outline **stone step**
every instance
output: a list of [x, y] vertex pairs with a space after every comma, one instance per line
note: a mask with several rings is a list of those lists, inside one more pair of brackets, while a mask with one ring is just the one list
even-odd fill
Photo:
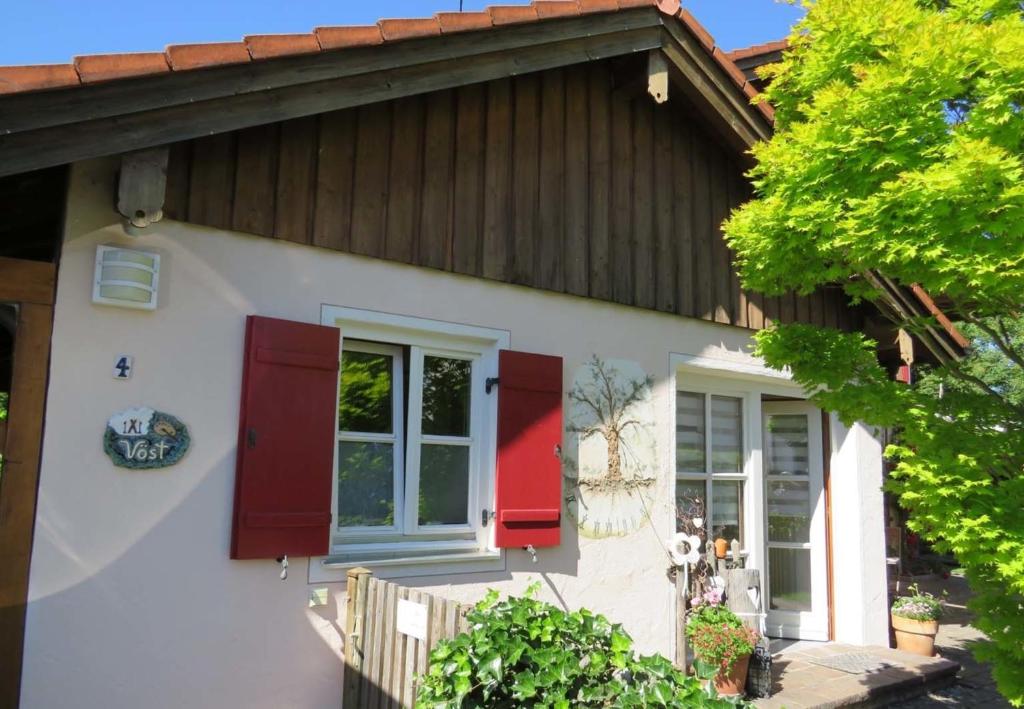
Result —
[[948, 685], [953, 682], [960, 667], [958, 663], [941, 657], [926, 658], [883, 647], [802, 643], [773, 656], [773, 697], [754, 702], [759, 709], [830, 709], [836, 707], [884, 707]]

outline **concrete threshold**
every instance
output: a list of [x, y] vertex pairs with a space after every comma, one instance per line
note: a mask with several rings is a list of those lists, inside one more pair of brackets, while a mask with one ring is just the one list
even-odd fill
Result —
[[[797, 643], [773, 656], [773, 696], [753, 702], [760, 709], [830, 709], [836, 707], [885, 707], [897, 702], [917, 696], [952, 683], [960, 667], [958, 663], [941, 657], [927, 658], [877, 646], [856, 646], [828, 643]], [[835, 666], [825, 666], [817, 662], [828, 662]]]

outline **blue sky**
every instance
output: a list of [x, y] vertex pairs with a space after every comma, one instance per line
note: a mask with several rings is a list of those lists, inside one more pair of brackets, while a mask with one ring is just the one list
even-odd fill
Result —
[[[236, 40], [247, 34], [293, 32], [307, 32], [316, 25], [371, 23], [382, 17], [420, 17], [442, 10], [458, 10], [458, 0], [387, 0], [370, 2], [361, 0], [0, 0], [0, 65], [66, 62], [78, 54], [161, 50], [166, 44]], [[731, 49], [781, 38], [802, 12], [799, 8], [773, 0], [684, 0], [684, 4], [715, 36], [719, 46]], [[479, 9], [489, 3], [485, 0], [465, 0], [465, 10]], [[523, 0], [492, 0], [491, 4], [521, 4]]]

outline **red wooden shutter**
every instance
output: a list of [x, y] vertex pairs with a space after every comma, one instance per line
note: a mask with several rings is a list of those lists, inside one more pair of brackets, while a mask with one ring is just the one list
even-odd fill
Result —
[[501, 350], [499, 356], [496, 497], [496, 546], [502, 548], [532, 545], [536, 547], [557, 546], [560, 542], [561, 480], [560, 448], [562, 437], [562, 359], [558, 357]]
[[231, 553], [232, 559], [275, 558], [283, 555], [308, 556], [328, 553], [330, 534], [340, 336], [338, 328], [253, 316], [247, 318], [235, 489]]

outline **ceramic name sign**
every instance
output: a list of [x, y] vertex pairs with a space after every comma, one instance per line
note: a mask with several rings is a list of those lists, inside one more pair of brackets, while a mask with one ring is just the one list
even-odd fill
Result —
[[167, 467], [175, 464], [184, 456], [190, 446], [190, 436], [186, 425], [174, 416], [145, 407], [126, 410], [115, 414], [108, 420], [104, 436], [104, 451], [117, 466], [133, 469], [149, 469]]

